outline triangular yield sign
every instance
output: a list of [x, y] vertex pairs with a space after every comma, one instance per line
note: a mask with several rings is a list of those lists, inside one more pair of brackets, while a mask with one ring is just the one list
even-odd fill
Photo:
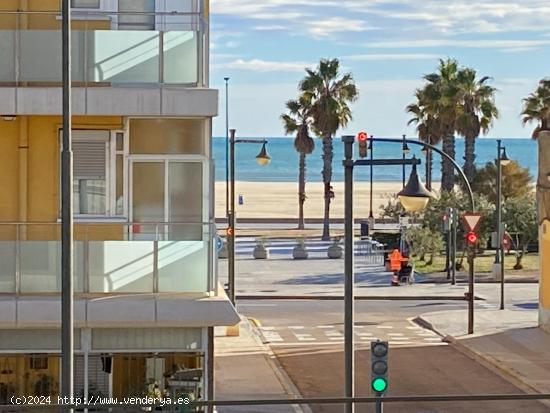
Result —
[[481, 214], [469, 213], [467, 213], [463, 215], [463, 219], [468, 231], [475, 231], [477, 228], [480, 222], [482, 217]]

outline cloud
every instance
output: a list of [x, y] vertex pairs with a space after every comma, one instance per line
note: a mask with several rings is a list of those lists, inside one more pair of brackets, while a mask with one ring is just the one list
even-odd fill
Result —
[[269, 61], [258, 59], [245, 60], [243, 59], [238, 59], [224, 63], [216, 63], [212, 64], [212, 68], [219, 69], [221, 68], [226, 69], [242, 70], [258, 72], [304, 72], [305, 68], [313, 65], [309, 63], [303, 62], [273, 61]]
[[390, 53], [386, 54], [364, 54], [344, 56], [341, 58], [356, 61], [394, 61], [417, 60], [435, 60], [441, 58], [441, 56], [436, 54], [424, 54], [420, 53], [416, 54], [397, 53], [393, 54]]
[[505, 49], [533, 47], [538, 47], [550, 45], [550, 40], [494, 40], [480, 39], [464, 40], [442, 39], [420, 39], [416, 40], [407, 40], [389, 41], [371, 42], [365, 45], [369, 48], [385, 48], [389, 49], [406, 48], [428, 48], [447, 47], [470, 48], [498, 48]]
[[361, 32], [375, 29], [372, 27], [368, 27], [363, 20], [352, 19], [337, 16], [322, 20], [317, 20], [306, 22], [307, 31], [314, 36], [323, 37], [334, 33], [351, 32]]

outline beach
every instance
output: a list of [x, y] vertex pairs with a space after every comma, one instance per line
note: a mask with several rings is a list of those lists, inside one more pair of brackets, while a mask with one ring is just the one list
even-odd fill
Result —
[[[238, 181], [235, 188], [236, 198], [236, 213], [239, 218], [298, 218], [298, 182], [258, 182]], [[306, 191], [307, 199], [304, 205], [304, 217], [309, 218], [322, 218], [324, 205], [323, 198], [323, 184], [319, 182], [311, 182], [306, 184]], [[374, 217], [378, 216], [380, 205], [387, 203], [387, 198], [402, 190], [402, 182], [375, 182], [373, 190], [373, 207]], [[369, 190], [370, 184], [366, 182], [357, 182], [354, 186], [354, 216], [358, 218], [369, 216]], [[331, 204], [331, 218], [344, 218], [344, 182], [333, 182], [332, 186], [336, 195]], [[225, 218], [225, 182], [218, 182], [216, 184], [216, 218]], [[239, 205], [239, 195], [243, 197], [244, 205]]]

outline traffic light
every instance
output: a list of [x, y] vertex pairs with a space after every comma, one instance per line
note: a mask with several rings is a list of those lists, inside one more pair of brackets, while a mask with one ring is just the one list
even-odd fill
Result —
[[477, 244], [478, 238], [477, 234], [475, 232], [471, 231], [467, 233], [466, 238], [468, 245], [473, 246], [476, 244]]
[[367, 157], [368, 147], [368, 135], [366, 132], [362, 131], [357, 134], [358, 143], [359, 147], [359, 158], [363, 158]]
[[372, 389], [377, 395], [381, 395], [385, 393], [388, 387], [388, 352], [389, 346], [387, 341], [381, 341], [379, 340], [375, 342], [371, 342], [371, 385]]

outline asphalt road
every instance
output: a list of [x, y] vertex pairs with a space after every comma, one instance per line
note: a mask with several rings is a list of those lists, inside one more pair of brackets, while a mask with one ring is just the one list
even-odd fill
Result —
[[[495, 373], [442, 342], [440, 337], [413, 324], [410, 319], [422, 313], [457, 309], [465, 306], [464, 302], [400, 301], [357, 301], [355, 309], [357, 354], [356, 361], [356, 387], [358, 396], [369, 396], [370, 365], [369, 342], [378, 338], [390, 341], [389, 374], [389, 395], [491, 394], [522, 393], [519, 389]], [[339, 301], [311, 301], [295, 300], [273, 301], [263, 300], [243, 301], [237, 303], [240, 312], [261, 322], [260, 332], [265, 342], [269, 344], [287, 373], [304, 397], [318, 397], [339, 396], [343, 394], [343, 303]], [[384, 409], [384, 413], [403, 412], [457, 413], [524, 412], [529, 413], [550, 412], [550, 408], [536, 401], [502, 402], [459, 402], [445, 403], [387, 404]], [[342, 406], [312, 406], [314, 413], [342, 413]], [[374, 412], [373, 406], [358, 406], [356, 412]]]

